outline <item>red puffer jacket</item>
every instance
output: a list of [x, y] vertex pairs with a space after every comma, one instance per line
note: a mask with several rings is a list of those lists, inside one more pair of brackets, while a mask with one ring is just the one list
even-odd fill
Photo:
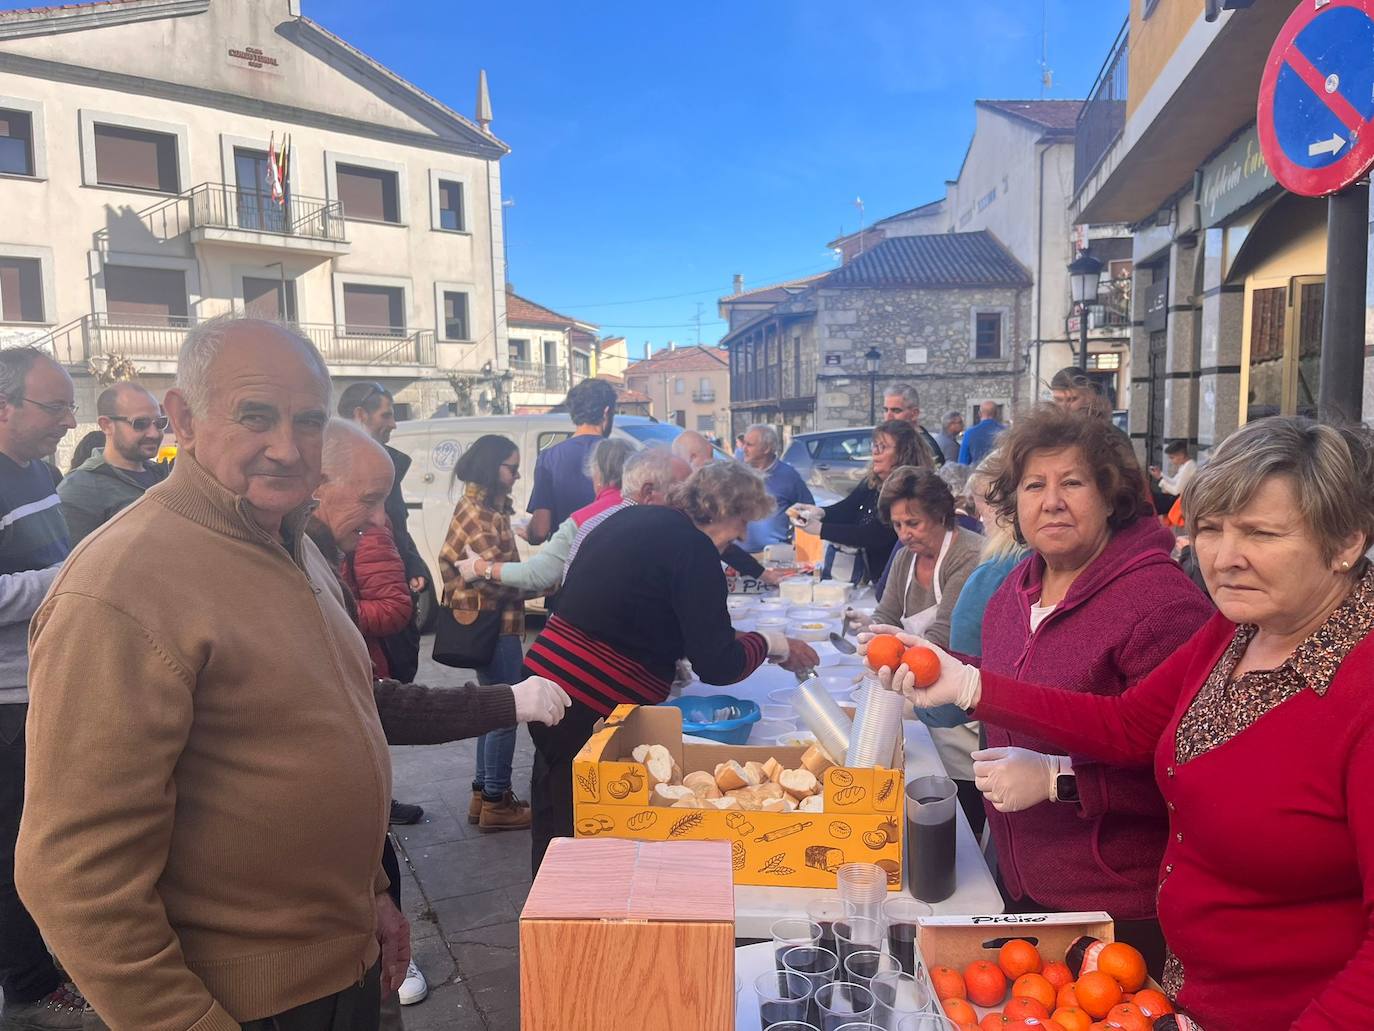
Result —
[[390, 672], [380, 639], [401, 631], [413, 615], [413, 602], [403, 564], [390, 529], [373, 527], [363, 533], [353, 554], [343, 556], [339, 568], [340, 578], [352, 592], [358, 608], [357, 625], [365, 640], [377, 678], [389, 678]]

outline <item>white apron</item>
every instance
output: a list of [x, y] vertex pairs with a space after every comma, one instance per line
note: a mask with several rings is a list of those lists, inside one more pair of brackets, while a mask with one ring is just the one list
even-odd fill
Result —
[[[954, 779], [971, 781], [973, 777], [973, 761], [970, 753], [979, 747], [980, 736], [978, 722], [972, 722], [953, 728], [929, 728], [938, 752], [949, 776]], [[935, 604], [901, 619], [902, 627], [908, 633], [924, 636], [935, 620], [943, 594], [939, 579], [943, 563], [954, 537], [954, 531], [947, 531], [937, 557], [931, 585], [936, 599]], [[913, 556], [902, 598], [908, 597], [918, 560]]]

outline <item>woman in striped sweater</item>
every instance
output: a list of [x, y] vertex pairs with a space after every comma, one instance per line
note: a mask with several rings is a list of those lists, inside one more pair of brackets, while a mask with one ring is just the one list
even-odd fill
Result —
[[590, 736], [594, 723], [620, 704], [655, 704], [667, 699], [677, 660], [686, 657], [702, 682], [723, 685], [740, 682], [767, 659], [793, 671], [815, 666], [819, 659], [809, 646], [778, 634], [734, 633], [726, 606], [727, 591], [720, 552], [745, 534], [747, 523], [772, 513], [774, 506], [757, 474], [734, 462], [712, 462], [669, 491], [667, 505], [633, 505], [610, 516], [584, 539], [561, 592], [559, 608], [524, 658], [526, 673], [550, 678], [566, 690], [573, 702], [558, 727], [530, 727], [536, 750], [531, 787], [533, 826], [533, 865], [536, 872], [551, 838], [572, 835], [571, 761]]

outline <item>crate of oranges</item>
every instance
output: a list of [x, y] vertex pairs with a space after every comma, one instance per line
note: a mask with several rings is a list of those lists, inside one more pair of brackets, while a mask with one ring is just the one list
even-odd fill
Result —
[[1174, 1010], [1159, 986], [1149, 978], [1143, 957], [1132, 946], [1113, 941], [1113, 922], [1106, 913], [1068, 913], [1060, 914], [1007, 914], [985, 917], [934, 917], [922, 919], [917, 942], [934, 995], [959, 1031], [1154, 1031], [1158, 1019]]

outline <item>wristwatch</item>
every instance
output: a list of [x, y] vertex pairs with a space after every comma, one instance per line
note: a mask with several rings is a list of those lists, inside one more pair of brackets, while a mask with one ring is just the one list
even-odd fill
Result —
[[1058, 771], [1053, 782], [1053, 800], [1057, 802], [1079, 802], [1079, 796], [1076, 777], [1073, 772], [1071, 760], [1067, 757], [1058, 757]]
[[481, 575], [481, 578], [485, 581], [490, 582], [493, 569], [493, 563], [488, 562], [488, 564], [485, 570]]

